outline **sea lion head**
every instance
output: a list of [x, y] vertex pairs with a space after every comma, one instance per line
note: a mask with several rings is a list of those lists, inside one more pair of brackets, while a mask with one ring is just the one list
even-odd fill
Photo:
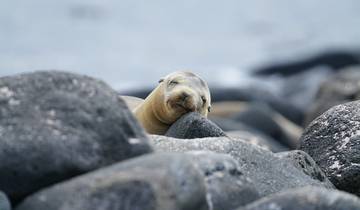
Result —
[[180, 72], [175, 72], [168, 75], [164, 79], [159, 80], [159, 84], [158, 88], [161, 95], [157, 97], [157, 100], [154, 105], [158, 107], [154, 107], [158, 112], [154, 114], [162, 121], [166, 123], [172, 123], [180, 117], [185, 114], [189, 112], [196, 112], [200, 114], [206, 118], [211, 107], [211, 101], [210, 92], [207, 84], [200, 77], [193, 73], [184, 71], [178, 71]]

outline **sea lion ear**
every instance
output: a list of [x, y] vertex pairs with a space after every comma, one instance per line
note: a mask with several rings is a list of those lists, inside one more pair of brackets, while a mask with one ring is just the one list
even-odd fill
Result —
[[164, 81], [163, 77], [162, 79], [161, 79], [157, 82], [160, 83]]
[[211, 106], [208, 107], [208, 112], [211, 112]]

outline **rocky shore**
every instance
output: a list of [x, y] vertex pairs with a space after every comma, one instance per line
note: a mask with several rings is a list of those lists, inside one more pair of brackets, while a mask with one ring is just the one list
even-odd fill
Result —
[[[297, 103], [302, 96], [309, 100], [309, 89], [296, 89], [291, 84], [295, 77], [302, 78], [311, 77], [311, 70], [283, 76], [289, 86], [284, 88], [282, 97], [255, 86], [247, 88], [231, 89], [211, 87], [213, 109], [207, 119], [193, 112], [184, 115], [172, 125], [165, 135], [150, 135], [145, 132], [117, 92], [100, 80], [86, 76], [58, 71], [44, 71], [0, 77], [0, 210], [204, 210], [327, 210], [360, 210], [360, 101], [360, 66], [327, 73], [320, 84], [315, 84], [317, 94], [307, 103]], [[273, 74], [282, 73], [266, 70], [266, 74], [257, 76], [265, 80]], [[150, 90], [141, 90], [131, 95], [143, 97]], [[285, 98], [291, 89], [299, 98]]]

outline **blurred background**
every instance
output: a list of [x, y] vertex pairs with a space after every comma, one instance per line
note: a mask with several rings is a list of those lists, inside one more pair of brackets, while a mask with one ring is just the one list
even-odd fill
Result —
[[54, 69], [75, 72], [101, 78], [117, 90], [124, 90], [154, 86], [159, 78], [175, 70], [188, 69], [200, 75], [212, 86], [238, 86], [250, 82], [249, 73], [278, 63], [295, 62], [325, 53], [334, 51], [356, 52], [360, 45], [360, 0], [316, 0], [289, 1], [285, 0], [244, 0], [210, 1], [204, 0], [186, 1], [102, 0], [65, 0], [59, 1], [37, 0], [14, 0], [12, 1], [2, 1], [0, 8], [0, 76], [23, 72]]

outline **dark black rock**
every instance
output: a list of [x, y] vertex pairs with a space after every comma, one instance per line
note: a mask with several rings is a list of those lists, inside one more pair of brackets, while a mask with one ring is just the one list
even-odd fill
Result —
[[184, 139], [200, 138], [207, 137], [215, 137], [226, 136], [226, 135], [222, 129], [220, 128], [215, 124], [209, 120], [203, 117], [200, 114], [193, 112], [186, 114], [180, 118], [173, 124], [171, 126], [166, 133], [165, 136]]
[[155, 154], [153, 155], [147, 155], [119, 163], [78, 177], [41, 191], [26, 198], [24, 202], [20, 204], [16, 210], [83, 210], [91, 209], [112, 210], [116, 209], [127, 210], [157, 210], [161, 209], [196, 210], [208, 210], [203, 176], [199, 170], [194, 166], [191, 156], [180, 154]]
[[332, 108], [316, 119], [307, 127], [301, 139], [300, 149], [308, 153], [316, 162], [335, 186], [339, 189], [359, 195], [360, 195], [360, 111], [360, 101], [356, 101], [336, 106]]
[[316, 99], [307, 111], [304, 124], [307, 125], [314, 119], [322, 114], [330, 108], [336, 105], [342, 104], [348, 102], [360, 99], [360, 66], [354, 66], [342, 70], [337, 73], [321, 84], [319, 89], [316, 95]]
[[319, 181], [322, 182], [326, 183], [326, 185], [331, 186], [333, 185], [328, 179], [324, 173], [312, 158], [308, 154], [303, 151], [299, 150], [293, 150], [291, 151], [276, 153], [276, 156], [285, 160], [288, 160], [297, 168], [314, 179]]
[[151, 143], [156, 151], [172, 151], [181, 152], [197, 150], [204, 150], [231, 155], [240, 164], [241, 171], [244, 175], [252, 180], [256, 189], [260, 194], [260, 196], [264, 196], [287, 189], [297, 187], [312, 185], [319, 186], [332, 187], [323, 182], [316, 180], [299, 170], [289, 161], [277, 157], [271, 152], [245, 142], [240, 140], [226, 138], [226, 137], [209, 138], [189, 139], [186, 140], [154, 135], [151, 138]]
[[243, 206], [259, 198], [259, 194], [251, 180], [244, 175], [236, 160], [234, 160], [231, 156], [227, 155], [201, 151], [195, 151], [187, 153], [193, 157], [193, 163], [203, 172], [207, 194], [207, 199], [210, 209], [235, 209], [236, 207]]
[[272, 138], [255, 131], [255, 132], [244, 130], [238, 130], [240, 131], [236, 131], [226, 132], [227, 136], [233, 139], [239, 139], [247, 142], [254, 145], [259, 146], [270, 151], [275, 152], [280, 152], [289, 150], [289, 148], [283, 145], [272, 139]]
[[6, 195], [0, 191], [0, 210], [11, 210], [11, 206], [9, 201]]
[[104, 83], [88, 77], [67, 73], [52, 71], [50, 72], [40, 72], [0, 78], [0, 128], [1, 133], [0, 144], [0, 187], [13, 201], [17, 201], [25, 196], [46, 186], [77, 175], [123, 160], [150, 152], [151, 148], [143, 131], [126, 106], [124, 102], [119, 100], [118, 94]]
[[289, 190], [263, 198], [245, 207], [239, 208], [236, 210], [331, 210], [360, 210], [360, 199], [354, 195], [343, 192], [342, 191], [326, 189], [317, 187], [306, 187], [302, 188]]

